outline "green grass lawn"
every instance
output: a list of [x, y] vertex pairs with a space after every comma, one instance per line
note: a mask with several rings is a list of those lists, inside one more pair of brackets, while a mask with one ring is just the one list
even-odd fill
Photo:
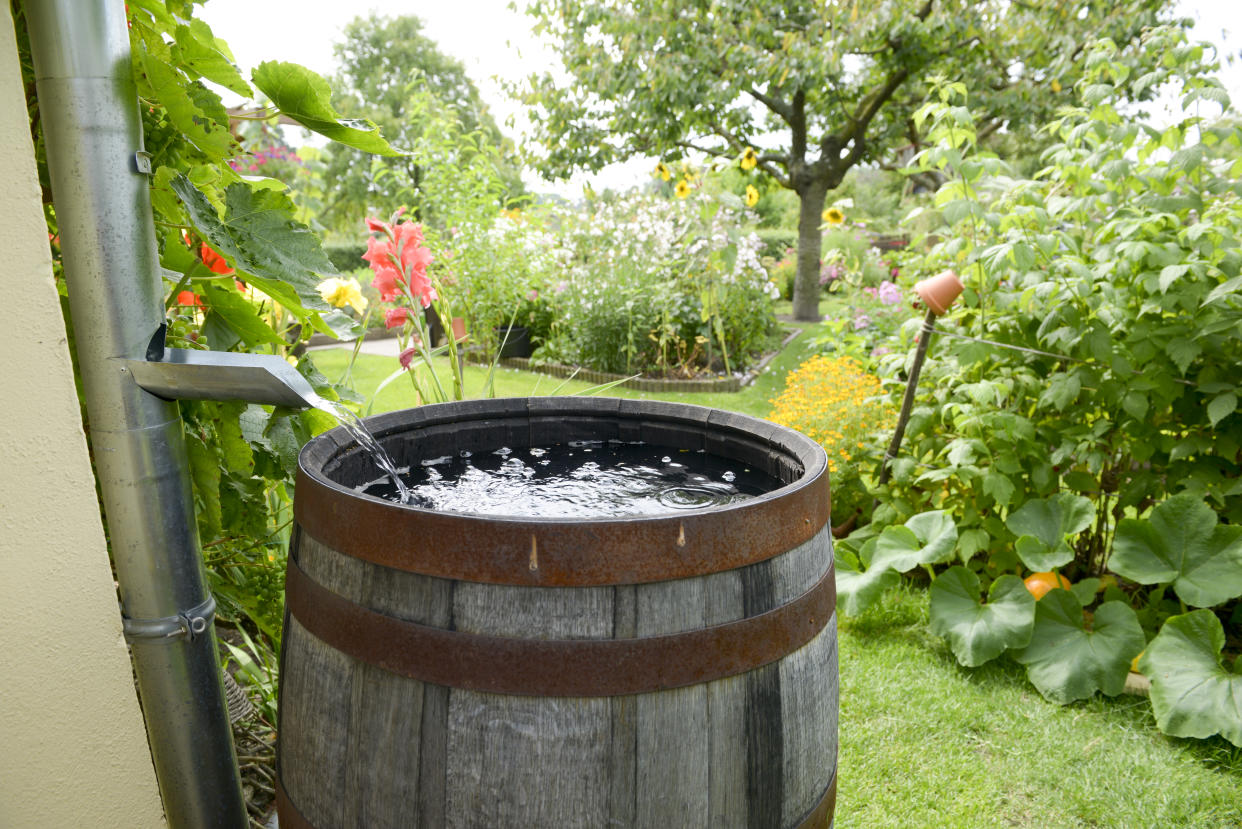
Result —
[[[924, 590], [900, 586], [860, 617], [842, 620], [840, 631], [841, 714], [837, 827], [1118, 827], [1189, 827], [1211, 829], [1242, 826], [1242, 751], [1219, 738], [1203, 741], [1167, 738], [1156, 729], [1147, 699], [1135, 697], [1100, 698], [1063, 707], [1045, 701], [1026, 680], [1022, 667], [1003, 659], [977, 669], [960, 668], [944, 644], [927, 630], [927, 596]], [[780, 391], [784, 375], [805, 358], [807, 341], [821, 326], [813, 325], [779, 356], [753, 386], [734, 394], [648, 394], [613, 388], [608, 394], [701, 404], [762, 416], [769, 412], [768, 400]], [[501, 369], [494, 380], [497, 397], [550, 393], [563, 381], [526, 372]], [[356, 389], [368, 396], [396, 365], [393, 358], [360, 356], [352, 374]], [[385, 389], [374, 402], [376, 413], [413, 405], [416, 399], [404, 378]], [[348, 351], [316, 351], [315, 362], [331, 379], [339, 378], [348, 360]], [[478, 397], [486, 370], [467, 366], [467, 393]], [[581, 392], [589, 384], [572, 381], [557, 393]]]

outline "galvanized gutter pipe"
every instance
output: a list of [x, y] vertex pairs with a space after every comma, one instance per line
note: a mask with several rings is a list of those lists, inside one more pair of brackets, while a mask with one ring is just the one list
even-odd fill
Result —
[[27, 0], [25, 7], [36, 75], [38, 99], [90, 429], [89, 436], [103, 498], [127, 639], [130, 645], [151, 750], [167, 819], [172, 827], [245, 827], [247, 821], [217, 658], [212, 609], [201, 559], [178, 405], [141, 389], [128, 364], [145, 358], [151, 338], [163, 322], [162, 289], [138, 109], [122, 0]]

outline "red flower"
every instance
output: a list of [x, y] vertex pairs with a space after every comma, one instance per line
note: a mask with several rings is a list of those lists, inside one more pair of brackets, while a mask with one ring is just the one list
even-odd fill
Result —
[[385, 309], [385, 324], [386, 328], [390, 329], [402, 326], [408, 321], [410, 314], [408, 308], [402, 307]]
[[203, 242], [200, 247], [200, 259], [212, 272], [223, 275], [229, 275], [235, 273], [234, 269], [230, 267], [226, 259], [207, 244]]
[[399, 356], [400, 363], [403, 369], [409, 370], [411, 363], [418, 353], [418, 349], [414, 346], [410, 346], [402, 351]]
[[380, 232], [385, 234], [391, 236], [391, 229], [389, 224], [373, 217], [367, 217], [365, 221], [368, 230], [375, 232]]
[[204, 303], [200, 297], [191, 291], [183, 290], [177, 294], [176, 303], [181, 306], [194, 307], [204, 307]]

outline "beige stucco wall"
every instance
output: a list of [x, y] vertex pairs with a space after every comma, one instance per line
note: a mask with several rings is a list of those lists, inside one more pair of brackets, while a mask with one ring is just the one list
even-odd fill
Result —
[[4, 298], [3, 390], [6, 398], [0, 423], [0, 655], [0, 826], [12, 829], [59, 827], [156, 827], [165, 825], [125, 644], [76, 396], [66, 338], [55, 287], [18, 65], [11, 12], [6, 2], [0, 13], [0, 170], [5, 172], [0, 194], [0, 249], [5, 255], [0, 273], [0, 297]]

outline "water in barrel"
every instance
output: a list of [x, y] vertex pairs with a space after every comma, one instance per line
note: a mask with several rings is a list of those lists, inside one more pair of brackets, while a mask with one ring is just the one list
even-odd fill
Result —
[[[559, 518], [653, 515], [724, 505], [752, 498], [782, 486], [778, 479], [738, 462], [707, 453], [612, 440], [608, 441], [584, 441], [519, 449], [501, 448], [492, 452], [428, 458], [401, 472], [409, 495], [403, 502], [430, 509], [477, 514]], [[390, 475], [359, 486], [358, 491], [396, 501], [403, 500]]]

